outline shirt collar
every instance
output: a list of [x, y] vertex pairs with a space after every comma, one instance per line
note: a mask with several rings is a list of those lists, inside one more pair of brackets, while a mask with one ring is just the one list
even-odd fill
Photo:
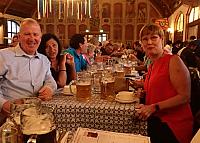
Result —
[[75, 49], [70, 47], [71, 51], [75, 54], [74, 55], [80, 58], [82, 54], [77, 54], [77, 53]]
[[[25, 56], [30, 58], [31, 57], [33, 56], [26, 54], [21, 48], [19, 43], [16, 47], [14, 47], [15, 52], [15, 56], [20, 57]], [[41, 58], [41, 56], [36, 50], [36, 54], [32, 57], [38, 58]]]

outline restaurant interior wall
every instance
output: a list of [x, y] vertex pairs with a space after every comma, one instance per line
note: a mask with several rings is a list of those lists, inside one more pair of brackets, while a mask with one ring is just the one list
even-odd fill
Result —
[[192, 26], [188, 27], [188, 37], [193, 36], [198, 37], [198, 25], [194, 25], [196, 26]]
[[3, 43], [0, 43], [0, 49], [3, 48], [7, 47], [8, 45], [8, 35], [7, 30], [8, 32], [7, 25], [7, 20], [12, 20], [18, 23], [19, 25], [20, 23], [23, 19], [24, 18], [20, 17], [8, 14], [4, 14], [0, 13], [0, 20], [1, 18], [0, 23], [0, 25], [3, 24], [3, 31], [0, 32], [3, 32], [3, 37], [0, 37], [0, 41], [3, 41]]
[[[100, 29], [103, 29], [104, 32], [108, 33], [108, 38], [113, 40], [113, 42], [120, 42], [132, 44], [135, 41], [139, 39], [139, 32], [142, 26], [147, 23], [153, 22], [157, 19], [162, 18], [162, 15], [150, 1], [151, 0], [93, 0], [92, 7], [91, 18], [84, 18], [81, 20], [77, 19], [76, 15], [72, 17], [65, 16], [60, 19], [53, 13], [48, 15], [48, 17], [45, 17], [38, 20], [41, 26], [43, 33], [55, 33], [59, 38], [65, 46], [67, 45], [71, 36], [76, 33], [83, 33], [87, 29], [91, 32], [99, 32]], [[37, 11], [33, 17], [37, 20]]]
[[188, 13], [188, 22], [186, 26], [187, 26], [187, 31], [186, 29], [187, 34], [185, 35], [187, 35], [187, 39], [191, 38], [190, 37], [190, 36], [194, 36], [198, 39], [200, 38], [200, 0], [198, 3], [199, 5], [193, 6], [190, 7]]
[[176, 29], [177, 29], [176, 25], [177, 26], [178, 15], [179, 17], [180, 13], [183, 13], [184, 17], [184, 23], [183, 21], [184, 27], [183, 25], [182, 39], [179, 40], [185, 41], [186, 39], [186, 27], [187, 29], [186, 25], [188, 22], [187, 18], [187, 14], [189, 7], [189, 6], [184, 4], [180, 6], [169, 18], [169, 27], [173, 29], [170, 34], [171, 34], [172, 40], [174, 43], [174, 38], [175, 40], [177, 35], [176, 34], [178, 33]]
[[0, 24], [0, 44], [3, 44], [4, 43], [3, 38], [4, 40], [4, 32], [3, 28], [4, 28], [3, 24]]
[[[98, 15], [96, 19], [93, 15], [91, 19], [84, 19], [84, 21], [77, 20], [77, 18], [66, 18], [66, 14], [64, 19], [58, 19], [58, 16], [50, 13], [48, 17], [38, 20], [37, 17], [37, 5], [35, 8], [35, 12], [32, 17], [39, 21], [43, 33], [48, 33], [46, 32], [54, 33], [61, 39], [62, 43], [66, 46], [71, 36], [75, 33], [79, 33], [83, 32], [87, 29], [91, 32], [96, 32], [102, 29], [108, 34], [108, 38], [113, 40], [115, 42], [131, 43], [134, 41], [139, 39], [139, 32], [142, 26], [147, 23], [156, 21], [156, 19], [165, 18], [164, 15], [170, 15], [165, 13], [167, 8], [164, 2], [159, 1], [159, 4], [153, 0], [92, 0], [96, 7], [91, 9]], [[171, 31], [168, 35], [169, 35], [173, 41], [174, 37], [175, 21], [177, 13], [173, 13], [173, 15], [169, 19]], [[20, 17], [15, 16], [4, 13], [4, 14], [0, 13], [0, 17], [2, 17], [19, 22], [24, 18], [24, 16]], [[170, 10], [175, 9], [179, 7], [176, 12], [182, 8], [178, 6], [181, 3], [174, 4], [175, 0], [168, 2], [170, 6]], [[185, 34], [184, 38], [186, 39], [187, 35], [188, 27], [184, 26], [183, 34]], [[5, 13], [8, 7], [7, 6], [4, 10]], [[16, 4], [22, 2], [18, 0]], [[184, 22], [186, 25], [188, 23]], [[11, 8], [14, 10], [14, 7]], [[6, 37], [6, 35], [3, 36]]]
[[177, 19], [181, 12], [182, 13], [184, 14], [184, 23], [183, 21], [184, 26], [183, 26], [184, 28], [182, 34], [182, 39], [179, 40], [185, 41], [189, 40], [190, 35], [191, 36], [196, 36], [199, 40], [200, 36], [200, 19], [193, 21], [195, 22], [189, 23], [189, 15], [193, 6], [189, 6], [189, 5], [184, 4], [182, 5], [177, 9], [176, 10], [169, 18], [169, 26], [172, 30], [171, 29], [170, 36], [173, 38], [171, 38], [174, 43], [175, 41], [179, 35], [175, 35], [177, 34], [176, 29], [177, 23]]

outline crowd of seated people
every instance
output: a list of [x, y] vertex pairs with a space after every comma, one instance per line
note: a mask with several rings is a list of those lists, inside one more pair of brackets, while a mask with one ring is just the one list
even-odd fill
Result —
[[[140, 75], [144, 75], [144, 80], [147, 74], [152, 67], [152, 53], [148, 53], [147, 46], [144, 44], [149, 35], [143, 35], [144, 37], [140, 39], [142, 41], [135, 41], [133, 45], [120, 43], [115, 43], [111, 40], [100, 42], [94, 37], [91, 39], [86, 39], [85, 35], [79, 34], [72, 35], [67, 49], [64, 49], [56, 35], [47, 33], [42, 35], [39, 25], [34, 19], [25, 19], [21, 25], [19, 34], [15, 37], [13, 39], [17, 38], [17, 41], [13, 43], [10, 48], [0, 51], [0, 78], [2, 79], [0, 85], [1, 100], [0, 105], [1, 113], [4, 114], [9, 111], [10, 102], [5, 96], [16, 95], [16, 97], [9, 97], [14, 99], [21, 98], [21, 95], [25, 95], [24, 92], [28, 96], [36, 95], [43, 100], [50, 100], [57, 88], [62, 88], [72, 80], [76, 79], [76, 73], [86, 70], [89, 66], [98, 62], [103, 62], [113, 58], [121, 59], [122, 57], [136, 62], [135, 69], [140, 72]], [[179, 56], [186, 66], [190, 72], [191, 84], [191, 107], [193, 116], [199, 116], [200, 112], [200, 95], [199, 97], [200, 89], [199, 73], [200, 67], [200, 41], [193, 37], [191, 37], [189, 41], [182, 42], [179, 40], [173, 43], [170, 41], [166, 42], [166, 46], [161, 50], [157, 49], [161, 57], [162, 57], [161, 53], [167, 57]], [[23, 78], [18, 81], [13, 81], [12, 76], [6, 74], [10, 72], [18, 77], [23, 77], [24, 72], [31, 73], [25, 77], [26, 83], [22, 83]], [[144, 83], [131, 81], [131, 85], [139, 92], [144, 88]], [[25, 65], [25, 70], [19, 72], [17, 67], [21, 67], [29, 60], [33, 60], [33, 67], [29, 67], [29, 64]], [[32, 82], [31, 72], [30, 69], [39, 74], [37, 79]], [[7, 66], [12, 60], [16, 68], [7, 68]], [[9, 61], [5, 60], [5, 54], [10, 56]], [[156, 35], [158, 39], [162, 42], [162, 36]], [[13, 56], [13, 50], [18, 51], [14, 54], [18, 56]], [[36, 61], [39, 59], [41, 61], [38, 66]], [[16, 57], [22, 57], [22, 62]], [[196, 125], [195, 128], [199, 129], [200, 125]], [[20, 87], [24, 85], [24, 90]], [[7, 88], [10, 90], [1, 90]], [[180, 66], [185, 70], [184, 66]], [[14, 73], [20, 74], [18, 76]], [[41, 67], [43, 67], [40, 73]], [[15, 88], [18, 90], [13, 90]]]

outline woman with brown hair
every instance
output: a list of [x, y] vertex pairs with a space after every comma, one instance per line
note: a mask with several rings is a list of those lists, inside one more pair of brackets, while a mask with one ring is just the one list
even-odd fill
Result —
[[[38, 52], [43, 54], [47, 56], [51, 63], [51, 71], [52, 75], [57, 83], [58, 87], [63, 87], [66, 85], [67, 79], [68, 78], [70, 78], [72, 80], [76, 78], [75, 66], [73, 56], [67, 53], [63, 55], [61, 55], [62, 48], [60, 42], [58, 38], [53, 34], [47, 33], [49, 34], [45, 34], [42, 36], [40, 45], [38, 49]], [[70, 64], [70, 68], [66, 69], [66, 64]], [[67, 77], [67, 72], [70, 72], [71, 74], [71, 75]]]

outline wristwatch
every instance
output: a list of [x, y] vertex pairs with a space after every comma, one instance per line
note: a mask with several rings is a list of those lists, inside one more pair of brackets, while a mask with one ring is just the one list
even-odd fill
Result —
[[160, 108], [159, 104], [155, 104], [155, 112], [157, 112], [161, 109]]

